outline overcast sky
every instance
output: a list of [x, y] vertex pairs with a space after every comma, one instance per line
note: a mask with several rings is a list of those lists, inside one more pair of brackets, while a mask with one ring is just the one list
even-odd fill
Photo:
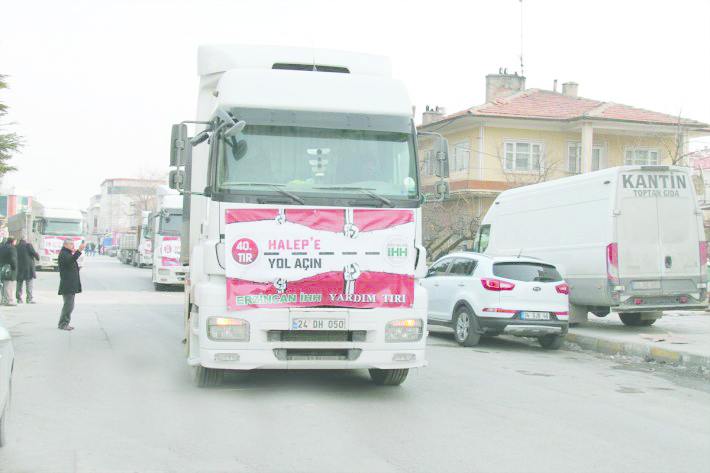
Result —
[[[20, 170], [5, 177], [4, 184], [43, 200], [56, 199], [86, 207], [105, 178], [134, 177], [157, 170], [167, 170], [170, 125], [194, 118], [196, 106], [196, 51], [199, 44], [273, 44], [349, 50], [387, 55], [392, 59], [394, 76], [406, 83], [419, 120], [426, 105], [445, 107], [449, 114], [485, 102], [485, 76], [503, 67], [520, 74], [521, 30], [521, 3], [517, 0], [475, 1], [282, 1], [102, 0], [80, 1], [0, 0], [0, 73], [8, 76], [10, 89], [0, 92], [0, 101], [11, 107], [1, 132], [15, 131], [26, 139], [26, 148], [11, 161]], [[523, 57], [527, 88], [552, 89], [553, 80], [579, 82], [579, 96], [620, 103], [710, 123], [710, 1], [558, 1], [524, 0], [522, 7]]]

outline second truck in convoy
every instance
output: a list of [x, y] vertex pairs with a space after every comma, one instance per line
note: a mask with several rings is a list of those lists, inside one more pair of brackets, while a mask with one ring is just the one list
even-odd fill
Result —
[[226, 370], [274, 369], [368, 369], [375, 384], [400, 385], [410, 369], [425, 366], [427, 292], [416, 281], [426, 275], [426, 255], [422, 245], [421, 198], [416, 159], [416, 131], [406, 87], [392, 77], [389, 59], [378, 56], [306, 48], [227, 46], [202, 46], [198, 52], [199, 89], [196, 136], [188, 138], [185, 124], [174, 126], [172, 144], [172, 184], [185, 191], [183, 253], [189, 255], [190, 273], [186, 288], [185, 323], [188, 363], [194, 368], [198, 386], [217, 384]]
[[148, 219], [146, 237], [150, 239], [150, 245], [152, 249], [152, 282], [157, 290], [170, 286], [184, 286], [188, 268], [180, 262], [181, 246], [181, 236], [183, 209], [183, 196], [165, 186], [159, 186], [157, 189], [156, 206], [155, 210], [149, 214]]

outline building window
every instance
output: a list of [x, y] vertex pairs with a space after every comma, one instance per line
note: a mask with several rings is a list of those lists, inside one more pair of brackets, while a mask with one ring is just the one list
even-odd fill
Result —
[[626, 147], [624, 150], [624, 165], [656, 165], [660, 164], [660, 154], [659, 149], [655, 148]]
[[470, 154], [470, 146], [468, 140], [459, 142], [452, 145], [452, 156], [453, 158], [452, 163], [452, 167], [451, 171], [458, 171], [467, 170], [469, 166]]
[[422, 176], [429, 176], [433, 175], [433, 166], [432, 157], [433, 153], [432, 150], [427, 150], [423, 152], [424, 158], [422, 164]]
[[[582, 172], [581, 167], [581, 160], [582, 150], [581, 143], [568, 143], [567, 152], [567, 172], [571, 174], [577, 174]], [[591, 171], [596, 171], [604, 167], [604, 146], [600, 145], [593, 145], [592, 154]]]
[[539, 171], [543, 165], [543, 145], [538, 142], [512, 141], [505, 141], [505, 153], [504, 166], [505, 170], [516, 171]]

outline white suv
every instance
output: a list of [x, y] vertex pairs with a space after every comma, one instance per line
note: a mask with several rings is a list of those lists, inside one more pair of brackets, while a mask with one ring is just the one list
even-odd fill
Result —
[[568, 294], [569, 288], [554, 265], [529, 257], [494, 257], [483, 254], [468, 252], [458, 252], [444, 256], [431, 265], [426, 277], [420, 281], [429, 293], [428, 323], [434, 325], [447, 325], [454, 329], [456, 341], [463, 346], [475, 346], [482, 335], [497, 335], [502, 333], [520, 336], [537, 337], [543, 348], [556, 349], [560, 347], [568, 330], [569, 318]]

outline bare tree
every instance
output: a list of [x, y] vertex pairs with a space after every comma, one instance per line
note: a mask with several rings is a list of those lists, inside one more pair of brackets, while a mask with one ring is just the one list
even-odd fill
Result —
[[133, 179], [137, 185], [131, 186], [127, 193], [129, 210], [130, 214], [142, 211], [149, 211], [155, 209], [156, 197], [156, 193], [158, 186], [166, 184], [167, 180], [167, 172], [147, 167], [141, 167], [135, 174]]
[[431, 261], [456, 249], [465, 243], [472, 242], [479, 226], [481, 217], [479, 209], [474, 208], [480, 198], [468, 193], [458, 193], [452, 195], [450, 199], [442, 201], [426, 203], [423, 207], [424, 237], [424, 245]]

